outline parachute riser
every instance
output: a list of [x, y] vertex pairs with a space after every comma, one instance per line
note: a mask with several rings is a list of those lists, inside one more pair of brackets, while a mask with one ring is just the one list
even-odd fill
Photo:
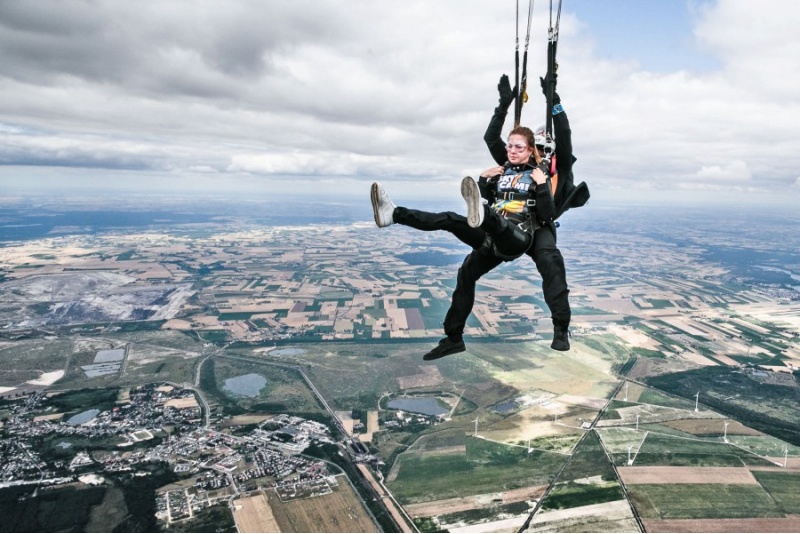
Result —
[[516, 84], [514, 126], [516, 129], [520, 124], [522, 107], [527, 101], [527, 66], [528, 48], [530, 40], [531, 25], [533, 9], [533, 0], [529, 0], [527, 29], [524, 46], [524, 51], [522, 65], [522, 74], [520, 80], [519, 41], [519, 1], [517, 0], [516, 19], [516, 38], [515, 61], [515, 80]]
[[559, 34], [562, 0], [558, 1], [558, 10], [555, 27], [553, 25], [553, 11], [552, 0], [550, 0], [550, 25], [548, 31], [547, 66], [547, 74], [545, 78], [547, 85], [544, 89], [546, 100], [546, 109], [545, 126], [547, 135], [551, 138], [553, 137], [553, 103], [555, 88], [555, 83], [558, 66], [556, 59], [557, 47]]

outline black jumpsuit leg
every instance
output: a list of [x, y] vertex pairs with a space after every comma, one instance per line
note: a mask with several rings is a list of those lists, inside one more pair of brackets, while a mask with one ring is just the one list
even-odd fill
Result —
[[566, 272], [563, 258], [556, 244], [556, 230], [551, 224], [538, 229], [534, 233], [534, 241], [531, 249], [528, 253], [532, 258], [542, 278], [542, 287], [545, 301], [550, 309], [552, 319], [554, 326], [565, 328], [569, 326], [571, 318], [571, 311], [568, 298], [569, 292], [566, 279]]
[[468, 317], [472, 310], [474, 304], [476, 283], [479, 278], [504, 262], [485, 247], [473, 251], [466, 258], [458, 271], [457, 284], [452, 296], [452, 302], [444, 321], [444, 332], [451, 340], [456, 341], [461, 339]]
[[485, 238], [485, 232], [478, 228], [469, 227], [466, 217], [452, 212], [433, 213], [401, 207], [395, 207], [393, 214], [393, 219], [395, 223], [407, 226], [423, 231], [437, 231], [441, 230], [449, 232], [463, 243], [476, 250], [481, 246]]

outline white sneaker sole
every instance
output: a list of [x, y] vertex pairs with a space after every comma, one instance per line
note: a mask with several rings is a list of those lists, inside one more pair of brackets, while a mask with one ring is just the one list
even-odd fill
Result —
[[467, 220], [470, 227], [475, 228], [480, 226], [483, 219], [482, 214], [483, 206], [479, 188], [475, 182], [471, 177], [466, 177], [462, 180], [461, 187], [461, 193], [467, 205]]
[[371, 200], [373, 209], [374, 219], [377, 226], [382, 228], [384, 225], [381, 224], [380, 211], [380, 187], [378, 183], [373, 183], [371, 187]]

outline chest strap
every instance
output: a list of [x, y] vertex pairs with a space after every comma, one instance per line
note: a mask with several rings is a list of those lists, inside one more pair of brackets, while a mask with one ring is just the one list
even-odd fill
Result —
[[496, 198], [498, 199], [510, 201], [525, 201], [529, 199], [533, 198], [533, 196], [526, 192], [501, 192], [496, 194]]
[[497, 193], [496, 199], [500, 200], [511, 201], [524, 201], [528, 207], [532, 207], [536, 205], [536, 200], [535, 196], [530, 194], [526, 192], [504, 192], [502, 193]]

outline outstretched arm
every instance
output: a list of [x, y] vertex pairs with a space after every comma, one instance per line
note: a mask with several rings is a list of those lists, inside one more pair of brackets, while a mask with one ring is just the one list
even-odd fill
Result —
[[574, 158], [571, 137], [571, 129], [567, 115], [562, 106], [558, 94], [554, 92], [553, 121], [553, 126], [556, 143], [556, 155], [559, 168], [571, 172], [572, 166], [576, 158]]
[[499, 165], [505, 164], [507, 160], [507, 152], [505, 148], [505, 143], [502, 138], [502, 131], [508, 110], [515, 97], [516, 89], [511, 89], [509, 80], [507, 75], [503, 74], [498, 84], [499, 100], [499, 105], [495, 108], [494, 113], [485, 133], [484, 139], [494, 160]]
[[[565, 171], [571, 171], [572, 165], [575, 160], [573, 153], [570, 124], [561, 102], [560, 96], [555, 90], [558, 75], [554, 75], [553, 80], [553, 106], [550, 111], [553, 115], [553, 133], [556, 144], [556, 151], [555, 151], [559, 169]], [[543, 91], [546, 95], [546, 88], [550, 83], [549, 74], [545, 77], [540, 79]]]

